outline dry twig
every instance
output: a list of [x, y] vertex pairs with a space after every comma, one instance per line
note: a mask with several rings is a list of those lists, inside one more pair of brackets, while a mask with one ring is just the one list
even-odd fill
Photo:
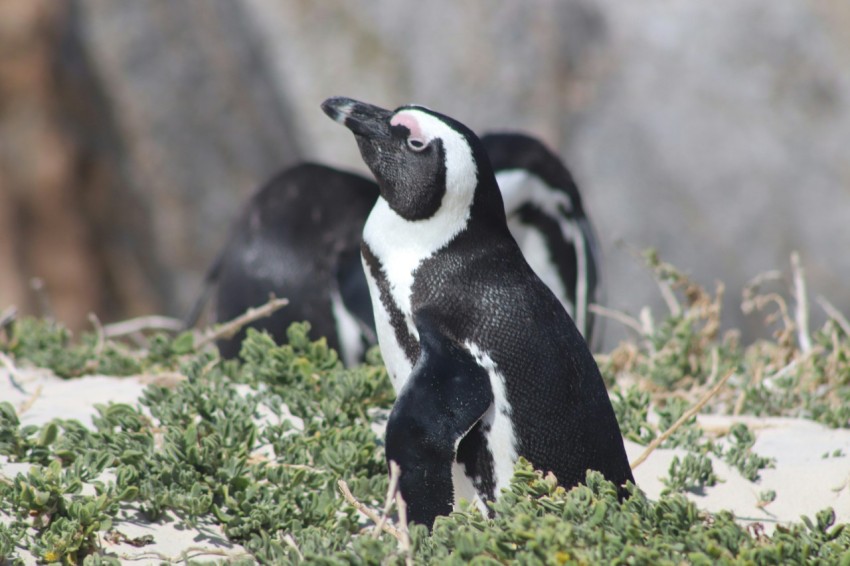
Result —
[[621, 323], [637, 332], [640, 336], [644, 336], [644, 328], [638, 320], [631, 316], [622, 312], [599, 305], [594, 303], [594, 304], [589, 305], [589, 310], [594, 314], [616, 320]]
[[817, 301], [829, 317], [836, 322], [843, 331], [847, 337], [850, 337], [850, 321], [835, 307], [823, 297], [818, 297]]
[[300, 560], [304, 561], [304, 557], [297, 545], [297, 544], [293, 536], [289, 532], [283, 537], [283, 541], [289, 546], [294, 549]]
[[123, 554], [117, 556], [123, 561], [134, 561], [145, 560], [149, 561], [153, 558], [163, 561], [169, 564], [187, 563], [191, 560], [204, 556], [215, 556], [234, 560], [238, 558], [252, 558], [251, 554], [247, 552], [231, 552], [226, 549], [219, 549], [200, 547], [189, 547], [173, 557], [160, 552], [149, 550], [143, 552], [137, 555]]
[[97, 343], [93, 353], [93, 358], [100, 358], [101, 355], [105, 346], [105, 336], [104, 329], [99, 319], [95, 313], [88, 313], [88, 319], [96, 331], [97, 339]]
[[[338, 480], [338, 486], [345, 499], [360, 512], [370, 519], [376, 524], [380, 523], [380, 518], [377, 513], [367, 506], [356, 499], [351, 493], [347, 483], [343, 480]], [[384, 523], [383, 530], [396, 538], [401, 544], [402, 540], [402, 535], [400, 531], [388, 523]]]
[[37, 302], [41, 316], [46, 319], [51, 321], [55, 319], [54, 313], [44, 280], [37, 277], [35, 277], [30, 280], [30, 287], [36, 296]]
[[41, 394], [43, 389], [43, 385], [38, 385], [35, 391], [27, 400], [22, 403], [16, 411], [18, 415], [21, 415], [31, 408], [35, 401], [39, 398]]
[[796, 305], [795, 316], [799, 348], [804, 353], [809, 353], [812, 348], [812, 342], [809, 333], [809, 313], [808, 300], [806, 294], [806, 288], [805, 273], [801, 264], [799, 255], [796, 251], [791, 254], [791, 261], [794, 285], [793, 286]]
[[245, 313], [236, 318], [213, 329], [208, 329], [196, 345], [197, 350], [202, 348], [202, 347], [219, 339], [223, 338], [227, 339], [233, 337], [241, 328], [258, 319], [269, 316], [281, 308], [287, 305], [289, 301], [284, 298], [275, 298], [273, 295], [268, 302], [262, 306], [248, 309]]
[[682, 313], [682, 308], [669, 282], [657, 276], [654, 279], [668, 308], [672, 317], [679, 317]]
[[147, 330], [161, 330], [179, 332], [182, 328], [182, 322], [178, 319], [164, 316], [155, 315], [134, 318], [106, 325], [102, 328], [105, 338], [114, 338], [128, 335]]
[[681, 426], [700, 411], [708, 402], [711, 398], [715, 396], [726, 383], [735, 373], [731, 371], [725, 376], [694, 405], [687, 411], [669, 428], [650, 443], [642, 454], [630, 464], [633, 470], [646, 460], [650, 454], [666, 440]]
[[400, 548], [405, 555], [405, 562], [407, 566], [412, 566], [413, 562], [411, 549], [411, 545], [408, 526], [407, 506], [399, 490], [396, 493], [396, 503], [399, 513], [399, 521], [401, 528]]
[[[747, 387], [742, 387], [735, 402], [732, 415], [737, 416], [741, 414], [743, 410], [747, 395]], [[761, 383], [763, 379], [764, 370], [764, 366], [758, 363], [753, 370], [753, 374], [750, 383], [755, 385]]]
[[643, 307], [640, 312], [639, 318], [642, 326], [644, 335], [649, 336], [653, 335], [655, 331], [655, 326], [654, 321], [651, 310], [647, 307]]
[[372, 533], [372, 538], [377, 538], [382, 530], [387, 517], [389, 514], [398, 489], [398, 485], [400, 476], [400, 468], [395, 461], [390, 461], [390, 479], [384, 506], [380, 520], [375, 526]]
[[0, 351], [0, 362], [6, 368], [9, 373], [9, 380], [13, 387], [22, 393], [29, 394], [17, 380], [18, 371], [13, 362], [7, 355]]

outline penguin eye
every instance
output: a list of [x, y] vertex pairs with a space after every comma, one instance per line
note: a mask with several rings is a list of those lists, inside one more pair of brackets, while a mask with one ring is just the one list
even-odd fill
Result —
[[421, 139], [413, 137], [407, 138], [407, 145], [412, 151], [416, 152], [420, 152], [426, 148], [427, 144]]

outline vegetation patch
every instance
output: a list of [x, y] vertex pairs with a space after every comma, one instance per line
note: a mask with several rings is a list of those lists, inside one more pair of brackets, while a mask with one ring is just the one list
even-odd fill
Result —
[[[470, 505], [437, 520], [432, 535], [416, 525], [408, 530], [387, 503], [388, 477], [383, 445], [375, 423], [389, 410], [395, 396], [376, 349], [360, 367], [345, 369], [324, 340], [310, 341], [305, 323], [290, 328], [287, 344], [276, 346], [267, 335], [249, 331], [240, 361], [224, 361], [195, 334], [154, 333], [140, 343], [105, 337], [101, 329], [75, 339], [55, 322], [24, 318], [0, 328], [0, 353], [7, 368], [40, 367], [69, 378], [94, 373], [121, 376], [142, 374], [182, 376], [169, 386], [149, 385], [136, 405], [114, 404], [99, 406], [93, 429], [60, 417], [42, 426], [21, 425], [22, 408], [0, 401], [0, 462], [28, 463], [28, 470], [10, 474], [8, 465], [0, 466], [0, 562], [20, 563], [25, 555], [46, 563], [119, 563], [110, 541], [143, 546], [151, 541], [126, 538], [114, 525], [122, 510], [134, 509], [148, 522], [171, 516], [188, 525], [216, 525], [251, 554], [245, 562], [330, 564], [415, 563], [473, 564], [722, 563], [801, 563], [850, 564], [850, 530], [828, 509], [767, 536], [759, 527], [741, 527], [730, 513], [711, 514], [700, 510], [680, 493], [712, 487], [718, 480], [708, 456], [718, 456], [753, 481], [771, 462], [753, 452], [754, 434], [743, 423], [719, 434], [703, 430], [690, 410], [700, 401], [702, 413], [807, 417], [834, 427], [850, 427], [850, 343], [844, 317], [832, 316], [823, 328], [809, 335], [788, 308], [782, 295], [761, 290], [762, 280], [745, 297], [755, 312], [768, 313], [775, 337], [742, 348], [734, 332], [719, 332], [721, 286], [711, 295], [650, 254], [649, 261], [671, 311], [657, 324], [648, 314], [628, 319], [637, 337], [598, 357], [625, 437], [641, 444], [684, 449], [686, 455], [673, 461], [662, 497], [652, 502], [636, 487], [627, 501], [618, 503], [614, 486], [590, 472], [586, 485], [567, 491], [523, 461], [488, 519]], [[379, 529], [355, 507], [363, 507], [394, 526]], [[777, 493], [759, 492], [759, 504], [770, 505]], [[341, 479], [352, 492], [347, 500], [339, 491]]]

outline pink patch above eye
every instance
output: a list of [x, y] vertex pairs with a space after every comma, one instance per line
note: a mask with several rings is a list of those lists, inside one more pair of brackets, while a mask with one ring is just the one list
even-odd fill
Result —
[[421, 141], [424, 145], [427, 141], [423, 135], [419, 124], [415, 117], [414, 117], [409, 114], [401, 113], [393, 117], [390, 122], [391, 126], [396, 126], [398, 125], [406, 127], [410, 132], [409, 140], [416, 140]]

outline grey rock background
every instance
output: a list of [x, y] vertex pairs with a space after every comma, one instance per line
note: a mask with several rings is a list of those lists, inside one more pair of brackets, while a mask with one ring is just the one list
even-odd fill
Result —
[[127, 167], [127, 191], [144, 194], [154, 236], [150, 245], [159, 263], [157, 281], [163, 289], [162, 308], [170, 314], [183, 313], [200, 287], [200, 277], [222, 244], [228, 227], [247, 195], [265, 179], [296, 160], [300, 151], [289, 121], [285, 94], [274, 89], [260, 46], [238, 3], [227, 0], [203, 0], [135, 2], [128, 0], [83, 0], [76, 2], [79, 32], [86, 42], [92, 62], [108, 92], [126, 147], [123, 157]]
[[[632, 251], [652, 246], [667, 260], [710, 287], [718, 279], [727, 283], [726, 323], [755, 330], [758, 321], [744, 318], [738, 308], [741, 286], [768, 268], [786, 270], [792, 249], [801, 252], [812, 295], [823, 295], [845, 312], [850, 311], [850, 152], [850, 5], [843, 0], [721, 0], [714, 2], [539, 0], [494, 3], [485, 0], [413, 2], [386, 0], [187, 0], [183, 1], [75, 0], [71, 25], [88, 54], [122, 143], [119, 159], [125, 182], [118, 188], [141, 200], [149, 218], [147, 277], [168, 314], [184, 314], [196, 293], [204, 270], [225, 238], [227, 226], [248, 194], [278, 169], [302, 157], [364, 171], [351, 136], [323, 116], [317, 105], [329, 95], [347, 95], [390, 107], [415, 101], [454, 116], [477, 130], [518, 129], [538, 135], [561, 154], [576, 176], [604, 248], [607, 305], [633, 313], [646, 303], [663, 312], [658, 291]], [[608, 347], [623, 333], [617, 323], [607, 323]], [[102, 318], [119, 318], [128, 311], [117, 307]]]

